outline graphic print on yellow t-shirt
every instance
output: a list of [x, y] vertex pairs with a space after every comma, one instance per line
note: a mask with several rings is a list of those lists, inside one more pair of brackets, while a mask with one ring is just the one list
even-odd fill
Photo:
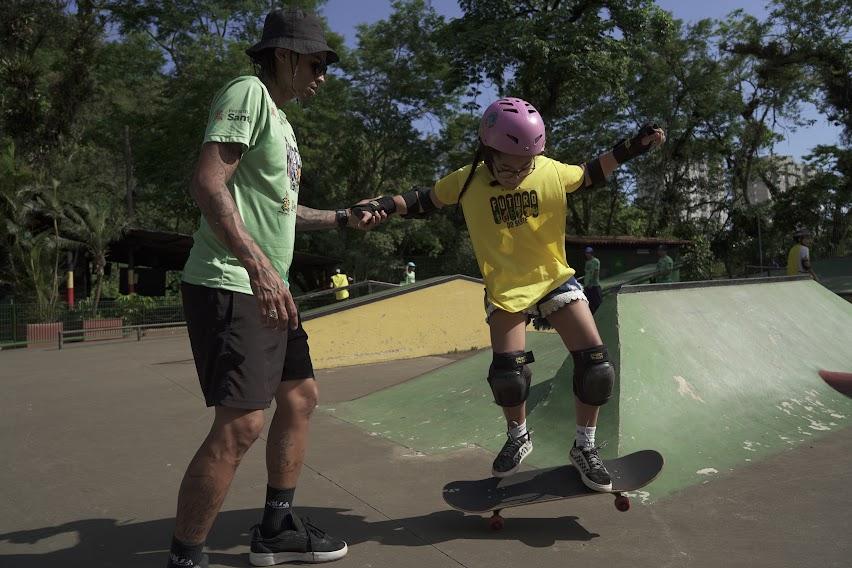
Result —
[[[484, 279], [489, 301], [507, 312], [519, 312], [531, 306], [574, 274], [574, 270], [567, 264], [565, 253], [565, 236], [567, 207], [566, 194], [577, 190], [583, 182], [584, 171], [581, 167], [565, 164], [539, 155], [535, 160], [535, 169], [517, 188], [509, 190], [500, 185], [491, 186], [493, 179], [484, 164], [480, 164], [467, 190], [460, 201], [479, 267]], [[456, 203], [471, 166], [466, 166], [439, 180], [435, 186], [435, 194], [441, 202], [447, 205]]]

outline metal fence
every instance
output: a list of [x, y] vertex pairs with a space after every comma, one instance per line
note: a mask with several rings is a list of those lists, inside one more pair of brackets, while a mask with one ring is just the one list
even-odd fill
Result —
[[377, 281], [369, 280], [355, 283], [344, 287], [319, 291], [306, 294], [293, 298], [301, 312], [337, 303], [336, 293], [338, 293], [345, 290], [349, 292], [349, 299], [356, 298], [392, 288], [397, 288], [401, 285]]
[[[27, 344], [57, 344], [57, 333], [62, 333], [70, 338], [99, 339], [123, 335], [119, 328], [127, 328], [133, 326], [150, 327], [186, 321], [180, 297], [166, 298], [155, 298], [136, 296], [128, 296], [118, 300], [108, 300], [100, 302], [96, 314], [90, 300], [83, 300], [72, 308], [62, 303], [52, 310], [46, 310], [43, 306], [27, 303], [12, 303], [0, 304], [0, 345], [9, 347]], [[315, 292], [294, 298], [300, 310], [304, 311], [336, 303], [335, 294], [341, 289]], [[398, 285], [375, 281], [365, 281], [352, 284], [348, 288], [350, 297], [354, 298], [390, 288], [398, 287]], [[50, 322], [40, 326], [34, 325], [44, 322]]]
[[[184, 321], [183, 309], [179, 298], [162, 298], [130, 297], [126, 300], [106, 301], [101, 302], [96, 313], [92, 310], [91, 303], [85, 301], [72, 308], [63, 303], [50, 311], [36, 304], [20, 303], [0, 304], [0, 344], [19, 344], [28, 342], [28, 326], [31, 340], [37, 336], [37, 326], [30, 325], [44, 322], [59, 323], [63, 331], [74, 331], [104, 327], [104, 321], [110, 322], [106, 326], [149, 325]], [[55, 340], [55, 331], [48, 331], [51, 337]]]
[[81, 330], [65, 331], [57, 331], [54, 339], [57, 343], [58, 349], [62, 350], [67, 344], [85, 341], [94, 341], [110, 339], [126, 339], [131, 337], [140, 343], [144, 337], [161, 337], [172, 336], [185, 331], [186, 321], [154, 324], [116, 327], [112, 326], [100, 327]]

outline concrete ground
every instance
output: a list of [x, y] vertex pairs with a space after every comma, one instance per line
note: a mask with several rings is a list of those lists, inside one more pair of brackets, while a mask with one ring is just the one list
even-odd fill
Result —
[[[322, 410], [315, 414], [310, 450], [295, 501], [300, 514], [350, 543], [350, 553], [336, 567], [456, 567], [533, 566], [543, 568], [569, 565], [612, 567], [849, 567], [852, 563], [852, 428], [837, 432], [649, 505], [635, 504], [629, 513], [617, 513], [610, 497], [600, 496], [506, 510], [507, 527], [499, 533], [488, 532], [483, 519], [446, 508], [440, 490], [448, 480], [485, 477], [493, 457], [477, 447], [442, 455], [426, 455], [369, 434], [323, 410], [411, 378], [453, 361], [451, 357], [425, 357], [420, 359], [319, 371]], [[177, 489], [187, 463], [209, 428], [212, 416], [200, 397], [186, 337], [73, 346], [63, 349], [0, 351], [0, 451], [5, 459], [0, 470], [0, 568], [163, 567], [172, 529]], [[265, 484], [264, 451], [259, 442], [244, 460], [207, 545], [212, 567], [248, 566], [248, 529], [260, 519]]]

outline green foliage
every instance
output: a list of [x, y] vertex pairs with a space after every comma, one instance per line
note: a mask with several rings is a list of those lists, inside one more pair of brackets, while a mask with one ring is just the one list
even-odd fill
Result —
[[140, 325], [145, 323], [145, 313], [157, 305], [156, 299], [151, 297], [142, 296], [135, 294], [119, 295], [115, 300], [115, 304], [117, 315], [123, 319], [124, 325]]
[[707, 238], [702, 235], [697, 235], [691, 241], [689, 245], [681, 256], [681, 260], [683, 263], [681, 270], [681, 277], [683, 281], [700, 280], [708, 280], [712, 278], [715, 260], [712, 252], [710, 243]]
[[[774, 0], [762, 20], [737, 11], [724, 19], [683, 24], [649, 0], [567, 1], [462, 0], [460, 19], [445, 20], [424, 0], [396, 0], [387, 18], [358, 28], [357, 45], [350, 50], [334, 32], [328, 38], [342, 58], [313, 100], [284, 108], [296, 134], [303, 160], [300, 204], [329, 210], [377, 195], [398, 193], [433, 180], [469, 163], [477, 141], [479, 110], [486, 88], [532, 101], [548, 120], [548, 155], [568, 163], [582, 163], [652, 120], [667, 128], [666, 146], [619, 169], [605, 189], [569, 195], [569, 231], [576, 234], [670, 235], [693, 241], [686, 269], [692, 278], [710, 277], [717, 257], [731, 276], [758, 262], [758, 227], [766, 259], [781, 259], [789, 245], [792, 226], [805, 225], [814, 230], [816, 256], [838, 255], [851, 248], [852, 163], [850, 101], [852, 7], [840, 0]], [[258, 38], [269, 3], [256, 0], [203, 0], [191, 3], [115, 0], [108, 3], [12, 0], [0, 25], [0, 291], [41, 303], [47, 321], [58, 302], [58, 282], [69, 249], [92, 264], [96, 285], [91, 311], [98, 311], [99, 295], [117, 293], [117, 284], [104, 273], [108, 245], [127, 225], [191, 233], [199, 214], [187, 191], [214, 94], [233, 76], [254, 73], [243, 50]], [[397, 282], [403, 259], [418, 259], [418, 278], [452, 272], [479, 275], [468, 234], [453, 207], [424, 220], [392, 220], [371, 233], [324, 231], [297, 234], [297, 250], [341, 258], [352, 276]], [[813, 149], [809, 178], [786, 192], [769, 182], [772, 204], [759, 209], [748, 204], [746, 189], [755, 178], [771, 181], [773, 147], [786, 135], [778, 126], [798, 127], [802, 102], [814, 102], [827, 118], [846, 128], [842, 144]], [[321, 11], [324, 1], [304, 0], [287, 3]], [[130, 311], [145, 309], [141, 299], [125, 299]], [[297, 282], [306, 292], [325, 283]], [[128, 196], [134, 204], [133, 214], [125, 213]]]

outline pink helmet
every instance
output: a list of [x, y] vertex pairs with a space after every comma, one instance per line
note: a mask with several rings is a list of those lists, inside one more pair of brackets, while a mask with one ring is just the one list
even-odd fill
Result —
[[479, 131], [480, 140], [485, 145], [504, 153], [515, 155], [535, 156], [543, 151], [545, 144], [545, 127], [540, 114], [530, 103], [518, 98], [502, 98], [489, 105], [481, 120]]

